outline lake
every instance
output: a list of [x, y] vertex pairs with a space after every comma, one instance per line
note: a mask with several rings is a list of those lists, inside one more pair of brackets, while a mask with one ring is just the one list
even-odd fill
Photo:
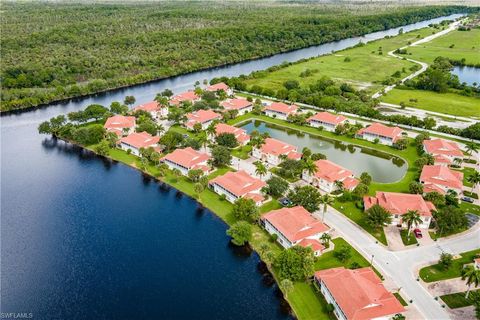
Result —
[[256, 130], [262, 133], [267, 131], [271, 137], [291, 144], [298, 147], [299, 152], [306, 146], [315, 153], [319, 152], [327, 156], [327, 159], [344, 167], [354, 172], [355, 176], [359, 177], [362, 172], [368, 172], [374, 181], [384, 183], [395, 182], [402, 179], [408, 167], [404, 160], [394, 156], [367, 148], [347, 144], [342, 142], [313, 135], [271, 124], [259, 121], [251, 121], [241, 126], [249, 133]]
[[[1, 227], [1, 306], [2, 312], [32, 312], [36, 319], [285, 319], [273, 288], [264, 285], [262, 276], [257, 272], [258, 255], [254, 254], [248, 256], [228, 245], [225, 224], [207, 210], [199, 211], [196, 201], [146, 179], [138, 172], [121, 164], [110, 165], [86, 152], [36, 133], [38, 124], [54, 116], [81, 109], [93, 103], [108, 105], [113, 101], [122, 101], [126, 95], [134, 95], [138, 103], [148, 102], [165, 87], [177, 92], [193, 87], [194, 82], [221, 76], [235, 76], [266, 68], [284, 61], [292, 61], [346, 48], [363, 39], [373, 40], [398, 33], [398, 28], [365, 36], [312, 47], [261, 59], [189, 74], [99, 94], [94, 96], [51, 105], [45, 108], [4, 115], [1, 119]], [[403, 27], [405, 31], [421, 28], [445, 19], [453, 19], [461, 15], [454, 15], [430, 20]]]
[[480, 84], [480, 68], [464, 66], [454, 66], [452, 73], [458, 76], [460, 83], [464, 82], [471, 86], [475, 83], [478, 85]]

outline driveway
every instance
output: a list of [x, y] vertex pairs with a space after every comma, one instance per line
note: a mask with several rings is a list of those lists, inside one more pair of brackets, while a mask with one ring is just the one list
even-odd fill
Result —
[[[261, 177], [259, 176], [255, 173], [256, 169], [256, 167], [254, 164], [258, 159], [251, 157], [247, 159], [244, 160], [236, 157], [232, 157], [231, 167], [235, 169], [236, 170], [243, 170], [245, 171], [252, 176], [260, 179], [265, 181], [269, 179], [271, 177], [272, 173], [269, 171], [267, 171], [267, 174]], [[271, 169], [271, 166], [268, 166], [267, 169]]]

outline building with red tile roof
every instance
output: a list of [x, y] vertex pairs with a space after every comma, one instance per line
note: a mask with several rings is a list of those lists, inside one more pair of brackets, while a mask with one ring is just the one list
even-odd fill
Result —
[[463, 153], [457, 143], [449, 141], [442, 139], [434, 139], [430, 140], [423, 140], [423, 147], [426, 153], [431, 154], [435, 158], [435, 164], [447, 166], [453, 163], [455, 158], [463, 158]]
[[139, 157], [141, 148], [150, 148], [148, 147], [157, 148], [158, 147], [159, 137], [157, 136], [153, 136], [145, 131], [140, 133], [132, 133], [127, 136], [120, 139], [120, 148], [126, 151], [130, 150], [131, 153]]
[[403, 130], [398, 127], [391, 127], [384, 125], [380, 123], [374, 123], [364, 128], [360, 129], [357, 133], [357, 137], [373, 142], [378, 138], [379, 143], [392, 146], [398, 139], [402, 138], [402, 134]]
[[436, 210], [435, 206], [429, 201], [425, 201], [421, 195], [417, 194], [409, 194], [389, 192], [383, 192], [377, 191], [375, 197], [371, 196], [366, 196], [363, 198], [365, 211], [372, 207], [374, 205], [379, 205], [388, 211], [392, 216], [392, 225], [398, 225], [403, 224], [402, 217], [408, 211], [413, 210], [418, 212], [423, 222], [418, 226], [419, 228], [428, 229], [432, 218], [432, 211]]
[[422, 169], [421, 175], [419, 180], [423, 185], [423, 189], [424, 193], [435, 192], [442, 194], [446, 194], [449, 190], [453, 190], [459, 195], [461, 195], [463, 191], [463, 173], [458, 171], [452, 170], [447, 167], [440, 165], [425, 165]]
[[247, 100], [245, 99], [239, 98], [236, 98], [232, 99], [228, 99], [224, 101], [223, 101], [219, 104], [226, 110], [237, 110], [239, 115], [242, 115], [246, 113], [251, 112], [253, 108], [253, 104]]
[[339, 267], [318, 271], [316, 272], [314, 278], [327, 302], [334, 306], [334, 312], [337, 319], [346, 320], [388, 319], [390, 319], [396, 314], [403, 313], [405, 309], [393, 294], [386, 290], [381, 280], [375, 273], [372, 268], [368, 267], [350, 270], [343, 267]]
[[273, 210], [261, 216], [262, 226], [271, 234], [277, 234], [277, 241], [285, 248], [289, 248], [296, 245], [301, 245], [305, 247], [310, 247], [318, 256], [324, 248], [319, 239], [323, 233], [326, 233], [331, 229], [319, 220], [315, 218], [302, 206], [298, 206], [294, 207], [285, 207], [277, 210]]
[[261, 148], [255, 147], [252, 150], [252, 156], [263, 161], [272, 165], [276, 166], [281, 163], [280, 155], [286, 155], [290, 159], [298, 160], [301, 159], [301, 154], [297, 152], [297, 147], [273, 138], [266, 138], [264, 142], [260, 147]]
[[170, 98], [169, 103], [172, 106], [180, 106], [182, 103], [187, 102], [193, 103], [199, 101], [200, 97], [193, 91], [188, 91], [173, 96]]
[[474, 268], [479, 269], [480, 269], [480, 257], [476, 258], [474, 258]]
[[204, 130], [208, 128], [211, 123], [215, 120], [219, 120], [222, 118], [221, 114], [215, 112], [211, 110], [204, 110], [200, 110], [186, 114], [187, 120], [185, 123], [186, 128], [190, 130], [194, 130], [194, 125], [198, 123], [201, 124], [202, 130]]
[[189, 147], [182, 149], [177, 149], [160, 159], [161, 162], [167, 164], [170, 169], [178, 169], [183, 175], [187, 175], [189, 170], [195, 170], [199, 169], [207, 173], [211, 170], [207, 163], [210, 158], [210, 156], [205, 153], [200, 152]]
[[325, 130], [331, 132], [335, 131], [336, 127], [340, 124], [344, 124], [347, 120], [347, 118], [341, 115], [334, 114], [327, 112], [319, 112], [312, 116], [307, 119], [307, 122], [313, 127], [321, 127]]
[[151, 101], [137, 106], [133, 109], [134, 112], [142, 110], [143, 111], [150, 113], [153, 119], [159, 119], [168, 115], [168, 108], [169, 107], [160, 105], [159, 103], [155, 101]]
[[252, 177], [245, 171], [241, 170], [236, 172], [228, 172], [209, 181], [210, 186], [218, 195], [224, 195], [228, 201], [232, 203], [241, 198], [248, 198], [253, 200], [259, 206], [265, 199], [260, 190], [267, 184], [265, 182], [257, 178]]
[[318, 170], [312, 175], [305, 170], [304, 170], [302, 174], [302, 179], [307, 182], [319, 188], [324, 191], [329, 193], [334, 191], [338, 189], [337, 181], [342, 182], [344, 190], [352, 190], [360, 183], [359, 180], [354, 177], [353, 172], [342, 167], [328, 160], [317, 160], [315, 164]]
[[215, 136], [220, 136], [218, 135], [228, 133], [234, 135], [239, 144], [239, 145], [243, 145], [247, 144], [250, 140], [250, 136], [248, 135], [244, 129], [239, 128], [222, 123], [218, 123], [215, 128]]
[[298, 109], [298, 106], [294, 105], [288, 105], [284, 103], [278, 102], [272, 102], [271, 104], [266, 106], [264, 110], [265, 114], [270, 117], [278, 118], [279, 119], [286, 120], [290, 114], [291, 115], [296, 114]]
[[133, 116], [114, 115], [116, 116], [109, 117], [104, 125], [107, 132], [112, 132], [116, 133], [119, 137], [127, 135], [133, 132], [135, 128], [136, 124], [136, 118]]
[[226, 84], [222, 82], [215, 84], [209, 86], [205, 88], [205, 91], [216, 92], [222, 90], [229, 96], [233, 94], [233, 90]]

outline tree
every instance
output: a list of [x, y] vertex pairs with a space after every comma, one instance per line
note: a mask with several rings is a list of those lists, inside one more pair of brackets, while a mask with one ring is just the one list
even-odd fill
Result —
[[398, 139], [393, 145], [393, 147], [399, 150], [403, 150], [407, 148], [408, 144], [408, 140], [403, 138], [402, 139]]
[[436, 120], [434, 118], [430, 117], [427, 117], [423, 119], [424, 124], [424, 128], [429, 130], [433, 129], [436, 125]]
[[327, 158], [324, 154], [320, 153], [313, 153], [310, 157], [310, 158], [312, 161], [323, 160], [327, 159]]
[[105, 115], [108, 111], [108, 109], [98, 104], [92, 104], [87, 107], [83, 112], [84, 115], [86, 119], [93, 119], [97, 121], [98, 120], [105, 116]]
[[368, 224], [374, 228], [377, 229], [387, 225], [391, 223], [392, 219], [391, 214], [385, 209], [381, 206], [377, 204], [375, 204], [366, 211], [367, 215], [366, 220], [367, 224]]
[[161, 93], [162, 96], [170, 97], [173, 96], [173, 92], [169, 89], [168, 88], [164, 89]]
[[167, 106], [168, 104], [168, 97], [161, 94], [157, 94], [154, 100], [161, 106]]
[[320, 241], [321, 239], [323, 245], [328, 248], [329, 247], [329, 243], [331, 239], [331, 235], [327, 233], [323, 233], [320, 238]]
[[288, 190], [289, 186], [288, 182], [280, 177], [272, 175], [266, 182], [267, 184], [266, 188], [266, 192], [273, 197], [276, 198], [283, 196], [286, 191]]
[[238, 142], [234, 134], [232, 133], [221, 133], [215, 137], [215, 140], [217, 144], [228, 148], [234, 148], [238, 146]]
[[288, 293], [292, 291], [294, 287], [293, 284], [293, 282], [289, 279], [284, 279], [280, 282], [280, 286], [285, 294], [286, 299], [288, 297]]
[[203, 170], [199, 169], [193, 169], [188, 171], [188, 175], [189, 179], [193, 182], [198, 182], [200, 178], [204, 173]]
[[212, 160], [211, 158], [211, 160], [212, 164], [217, 167], [221, 166], [225, 166], [230, 164], [232, 157], [230, 153], [229, 149], [223, 146], [216, 146], [211, 149]]
[[173, 150], [183, 141], [183, 137], [180, 133], [172, 131], [168, 131], [160, 138], [159, 143], [159, 144], [163, 145], [166, 152], [169, 152]]
[[255, 174], [261, 178], [262, 177], [268, 173], [268, 171], [266, 167], [263, 163], [264, 162], [259, 161], [255, 161], [254, 164], [256, 168], [255, 170]]
[[311, 176], [315, 174], [316, 173], [318, 169], [316, 164], [315, 163], [315, 162], [310, 159], [306, 159], [303, 166], [304, 170]]
[[249, 242], [251, 240], [252, 236], [252, 230], [251, 225], [247, 222], [243, 221], [239, 221], [235, 223], [227, 230], [226, 234], [232, 238], [231, 242], [236, 245], [238, 246], [242, 246]]
[[466, 292], [465, 298], [468, 299], [472, 283], [476, 288], [479, 284], [480, 282], [480, 269], [477, 269], [470, 265], [466, 267], [465, 267], [463, 271], [462, 272], [462, 280], [466, 280], [466, 284], [468, 288]]
[[451, 205], [449, 205], [438, 210], [433, 212], [433, 216], [435, 220], [440, 235], [445, 234], [450, 234], [465, 229], [468, 225], [468, 221], [463, 210]]
[[440, 258], [438, 264], [441, 265], [444, 270], [448, 270], [451, 266], [453, 262], [453, 258], [452, 254], [446, 253], [447, 252], [442, 252], [440, 256]]
[[416, 226], [422, 223], [422, 220], [418, 211], [414, 210], [409, 210], [403, 215], [402, 216], [402, 222], [406, 223], [407, 225], [407, 231], [408, 229], [407, 238], [409, 239], [412, 226], [414, 225]]
[[288, 90], [296, 89], [299, 88], [299, 82], [296, 80], [288, 80], [283, 83], [284, 87]]
[[347, 262], [351, 257], [351, 251], [350, 247], [343, 245], [334, 251], [334, 255], [339, 261], [343, 262]]
[[100, 143], [95, 146], [94, 151], [98, 154], [102, 156], [107, 156], [109, 153], [109, 144], [107, 140], [102, 140]]
[[293, 281], [300, 281], [304, 280], [312, 275], [314, 271], [314, 257], [313, 252], [310, 247], [294, 246], [284, 250], [280, 253], [275, 261], [275, 265], [279, 271], [279, 276], [282, 278], [289, 279]]
[[150, 118], [142, 115], [137, 120], [136, 132], [140, 133], [142, 132], [146, 132], [152, 135], [157, 135], [158, 131], [158, 128], [156, 123]]
[[446, 203], [445, 196], [437, 192], [430, 192], [426, 194], [425, 193], [424, 199], [433, 203], [436, 208], [437, 206], [437, 208], [445, 205]]
[[308, 212], [313, 212], [319, 209], [321, 195], [317, 188], [312, 186], [308, 185], [306, 186], [296, 186], [295, 189], [289, 192], [288, 197], [295, 205], [299, 205], [304, 207]]
[[134, 104], [136, 100], [134, 96], [126, 96], [124, 100], [124, 104], [127, 105], [132, 105]]
[[344, 189], [344, 185], [343, 181], [337, 180], [334, 183], [334, 184], [337, 190], [343, 191]]
[[367, 194], [368, 194], [369, 190], [369, 187], [366, 185], [362, 183], [361, 183], [357, 185], [353, 191], [353, 194], [358, 197], [362, 197]]
[[303, 161], [296, 160], [287, 158], [281, 157], [286, 155], [281, 155], [280, 159], [283, 159], [279, 166], [279, 168], [276, 173], [281, 176], [285, 178], [290, 178], [292, 179], [301, 175], [302, 171], [304, 167]]
[[412, 181], [409, 185], [409, 192], [412, 194], [422, 194], [423, 192], [423, 184], [420, 183], [415, 181]]
[[471, 183], [472, 185], [472, 187], [471, 190], [473, 194], [475, 188], [479, 183], [480, 185], [480, 172], [479, 172], [475, 170], [471, 175], [467, 177], [467, 181]]
[[202, 126], [201, 124], [197, 122], [197, 124], [196, 122], [193, 126], [193, 131], [196, 133], [198, 133], [202, 131]]
[[234, 202], [232, 212], [235, 217], [240, 220], [245, 220], [254, 221], [258, 220], [259, 216], [259, 212], [258, 208], [255, 203], [252, 199], [239, 198]]
[[117, 101], [113, 102], [112, 102], [110, 106], [110, 112], [114, 113], [115, 114], [125, 114], [129, 111], [128, 106], [124, 105], [123, 105], [119, 102], [115, 102]]
[[308, 147], [304, 147], [302, 150], [302, 158], [306, 159], [311, 157], [310, 156], [312, 155], [312, 151]]
[[39, 134], [50, 134], [52, 133], [52, 129], [49, 121], [44, 121], [38, 126], [38, 130]]
[[472, 142], [466, 142], [465, 145], [466, 150], [467, 154], [471, 157], [473, 153], [478, 151], [479, 149], [478, 145], [476, 143]]
[[326, 220], [325, 219], [325, 215], [327, 211], [328, 207], [328, 205], [332, 205], [334, 202], [334, 198], [328, 194], [326, 194], [321, 196], [319, 201], [323, 206], [323, 210], [322, 221]]
[[369, 186], [372, 180], [372, 178], [370, 174], [366, 172], [362, 172], [360, 176], [360, 181], [364, 184], [368, 186]]
[[99, 143], [103, 139], [105, 135], [105, 130], [101, 124], [97, 124], [86, 127], [80, 127], [74, 130], [72, 139], [82, 145], [90, 145]]

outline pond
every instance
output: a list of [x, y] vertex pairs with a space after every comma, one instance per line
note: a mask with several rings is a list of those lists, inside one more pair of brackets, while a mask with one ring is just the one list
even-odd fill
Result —
[[455, 66], [452, 71], [453, 74], [457, 75], [461, 83], [465, 82], [466, 83], [471, 86], [475, 83], [478, 85], [480, 84], [480, 68], [475, 67], [461, 66]]
[[298, 131], [259, 121], [252, 121], [240, 126], [249, 133], [255, 130], [262, 132], [268, 132], [271, 137], [291, 144], [297, 146], [300, 152], [306, 146], [315, 153], [321, 153], [327, 156], [327, 159], [344, 167], [353, 171], [356, 176], [360, 176], [361, 172], [368, 172], [376, 182], [387, 183], [395, 182], [402, 179], [408, 167], [404, 160], [386, 153], [360, 147], [334, 140], [312, 135]]

